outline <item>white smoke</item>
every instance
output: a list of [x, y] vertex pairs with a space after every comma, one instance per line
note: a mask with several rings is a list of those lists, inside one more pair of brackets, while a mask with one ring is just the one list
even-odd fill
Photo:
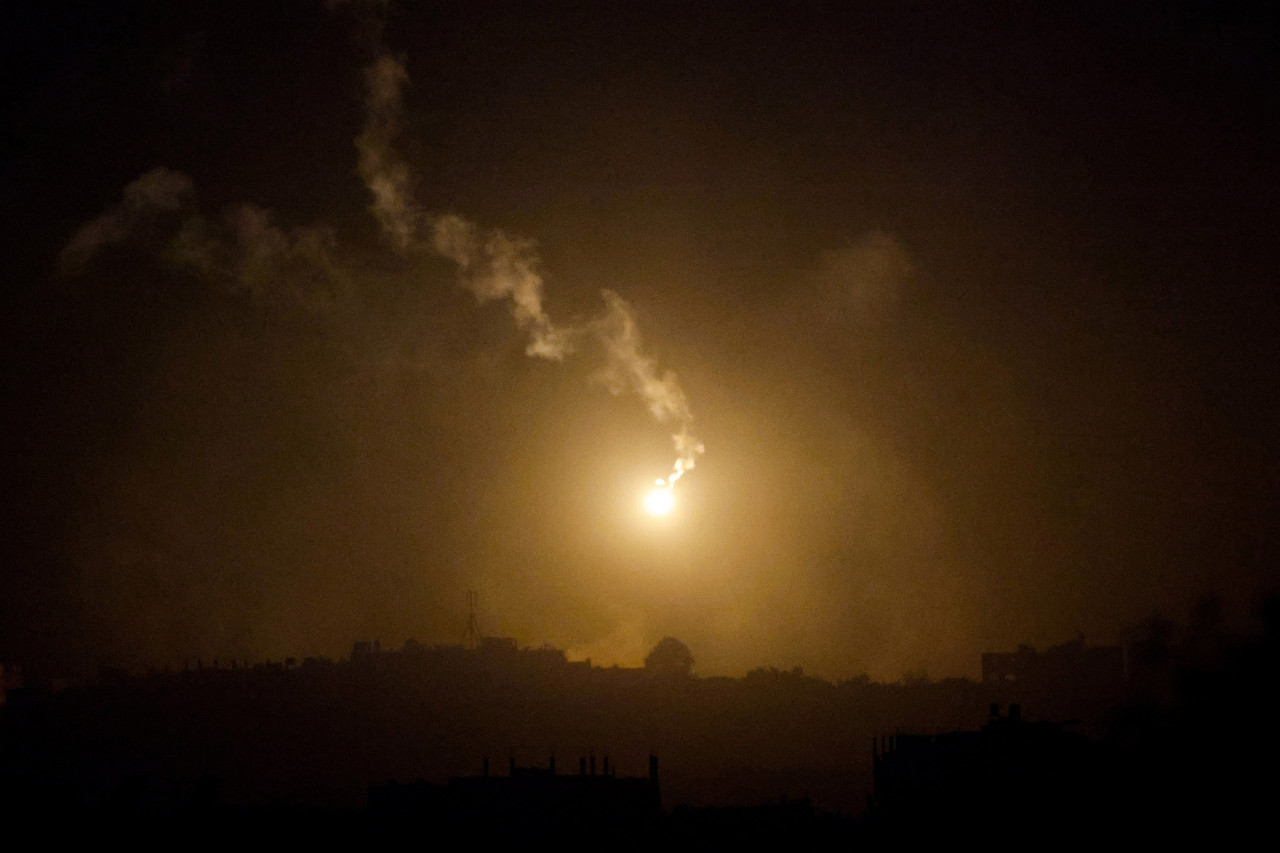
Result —
[[[409, 194], [411, 172], [394, 150], [408, 75], [401, 61], [383, 53], [366, 72], [366, 127], [356, 140], [361, 175], [374, 199], [370, 207], [394, 245], [405, 251], [428, 250], [457, 264], [460, 282], [481, 302], [508, 299], [517, 327], [528, 336], [527, 355], [559, 361], [573, 351], [575, 339], [589, 336], [600, 343], [606, 363], [597, 375], [613, 394], [633, 393], [643, 401], [657, 421], [675, 426], [672, 437], [677, 455], [672, 471], [662, 484], [671, 486], [693, 466], [706, 448], [693, 432], [693, 418], [686, 396], [674, 371], [660, 371], [654, 360], [643, 352], [641, 337], [630, 305], [612, 290], [602, 290], [605, 309], [601, 316], [578, 326], [559, 327], [552, 323], [543, 305], [544, 288], [534, 241], [499, 230], [484, 232], [474, 223], [456, 214], [423, 216]], [[418, 235], [419, 224], [425, 222], [430, 235], [424, 246]]]
[[432, 218], [432, 247], [437, 254], [452, 261], [457, 265], [461, 282], [481, 303], [509, 298], [512, 313], [518, 327], [529, 336], [526, 354], [559, 361], [572, 350], [571, 333], [555, 327], [543, 308], [543, 280], [538, 271], [539, 261], [533, 241], [495, 230], [482, 234], [474, 224], [453, 213]]
[[[485, 230], [457, 214], [424, 214], [411, 195], [411, 170], [395, 151], [394, 140], [400, 129], [404, 89], [410, 81], [402, 61], [383, 53], [364, 71], [366, 124], [355, 140], [358, 172], [373, 198], [369, 208], [396, 250], [409, 255], [429, 253], [455, 263], [459, 281], [480, 303], [507, 301], [517, 328], [527, 337], [526, 354], [559, 362], [588, 340], [598, 344], [605, 363], [596, 375], [613, 394], [630, 393], [640, 397], [656, 420], [672, 426], [677, 460], [663, 484], [670, 486], [695, 465], [705, 446], [693, 433], [693, 415], [674, 371], [662, 371], [645, 352], [631, 305], [611, 290], [602, 290], [605, 307], [600, 316], [582, 323], [558, 327], [544, 308], [544, 284], [534, 241], [499, 229]], [[335, 259], [338, 244], [331, 229], [320, 227], [281, 229], [266, 210], [249, 204], [230, 208], [219, 221], [206, 219], [192, 205], [193, 183], [186, 175], [163, 167], [150, 170], [125, 188], [121, 204], [84, 226], [65, 247], [60, 258], [64, 269], [79, 268], [102, 247], [128, 239], [134, 231], [164, 211], [183, 214], [170, 243], [169, 258], [209, 280], [248, 292], [258, 299], [279, 299], [284, 294], [315, 310], [350, 294], [352, 276]]]
[[660, 373], [655, 360], [643, 353], [641, 336], [630, 305], [616, 293], [607, 289], [601, 292], [606, 305], [605, 314], [591, 322], [591, 330], [602, 344], [606, 363], [597, 376], [612, 393], [634, 392], [647, 406], [651, 414], [660, 422], [673, 424], [676, 429], [672, 436], [677, 455], [672, 474], [665, 480], [665, 485], [672, 485], [687, 471], [694, 467], [698, 456], [705, 452], [704, 444], [692, 433], [693, 416], [686, 396], [675, 373], [669, 370]]

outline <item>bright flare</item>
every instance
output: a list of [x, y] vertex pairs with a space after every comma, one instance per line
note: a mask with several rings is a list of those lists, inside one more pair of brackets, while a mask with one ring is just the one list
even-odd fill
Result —
[[664, 516], [670, 514], [674, 508], [674, 497], [670, 486], [662, 484], [660, 479], [658, 487], [649, 492], [644, 501], [646, 511], [653, 516]]

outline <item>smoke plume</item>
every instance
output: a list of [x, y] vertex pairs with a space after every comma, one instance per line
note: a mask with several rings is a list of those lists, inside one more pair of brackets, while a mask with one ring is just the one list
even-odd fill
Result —
[[419, 215], [411, 201], [409, 190], [410, 175], [407, 165], [394, 156], [391, 145], [399, 129], [402, 95], [408, 76], [402, 62], [384, 53], [365, 71], [366, 99], [366, 125], [355, 141], [358, 154], [358, 172], [373, 196], [371, 210], [395, 245], [402, 249], [409, 248], [415, 239]]
[[481, 303], [509, 298], [516, 325], [530, 337], [525, 351], [529, 355], [558, 361], [571, 351], [571, 332], [554, 327], [543, 307], [543, 280], [537, 269], [539, 262], [533, 241], [497, 230], [482, 234], [474, 224], [453, 213], [432, 218], [432, 249], [441, 256], [453, 261], [458, 267], [461, 282]]
[[[674, 371], [662, 371], [645, 352], [631, 306], [614, 291], [603, 289], [604, 312], [592, 320], [564, 326], [553, 323], [544, 306], [544, 282], [534, 241], [499, 229], [485, 230], [457, 214], [425, 214], [411, 195], [411, 171], [393, 147], [402, 122], [403, 94], [409, 78], [402, 61], [383, 53], [364, 71], [366, 122], [356, 139], [357, 170], [372, 197], [370, 210], [395, 249], [406, 256], [430, 254], [453, 262], [461, 285], [481, 303], [507, 301], [516, 326], [527, 337], [526, 355], [559, 362], [589, 342], [604, 355], [597, 377], [614, 394], [631, 393], [640, 398], [657, 421], [672, 425], [676, 460], [671, 474], [661, 483], [669, 487], [694, 466], [705, 447], [693, 432], [693, 415]], [[82, 228], [65, 247], [60, 259], [64, 269], [77, 269], [104, 246], [123, 241], [165, 212], [182, 214], [169, 244], [169, 259], [206, 279], [250, 293], [257, 299], [291, 298], [316, 311], [350, 295], [352, 275], [336, 261], [336, 236], [326, 227], [281, 229], [266, 210], [249, 204], [230, 208], [219, 221], [204, 218], [192, 203], [193, 183], [186, 175], [160, 166], [126, 186], [121, 203]]]
[[[660, 371], [654, 360], [643, 352], [641, 337], [632, 309], [624, 299], [609, 289], [601, 290], [606, 309], [599, 317], [575, 326], [555, 326], [543, 306], [544, 288], [534, 241], [499, 230], [484, 232], [475, 224], [456, 214], [422, 216], [409, 194], [410, 170], [394, 151], [394, 139], [399, 127], [404, 88], [410, 79], [401, 61], [382, 53], [366, 71], [366, 127], [356, 140], [360, 173], [373, 199], [371, 209], [395, 246], [408, 251], [427, 249], [457, 265], [461, 284], [481, 302], [509, 299], [516, 326], [528, 336], [527, 355], [559, 361], [574, 350], [575, 339], [592, 338], [600, 344], [606, 362], [597, 375], [613, 394], [632, 393], [641, 399], [657, 421], [675, 426], [672, 438], [677, 455], [672, 472], [661, 484], [671, 486], [696, 464], [705, 447], [693, 432], [693, 418], [687, 399], [674, 371]], [[429, 239], [423, 247], [417, 233], [420, 221], [426, 223]]]
[[606, 364], [597, 376], [613, 394], [628, 392], [638, 395], [658, 422], [674, 424], [676, 430], [672, 436], [677, 455], [672, 474], [666, 480], [665, 485], [671, 486], [687, 471], [694, 467], [698, 456], [705, 451], [704, 445], [692, 432], [693, 416], [686, 397], [675, 373], [669, 370], [660, 373], [655, 361], [643, 352], [640, 333], [630, 305], [615, 292], [607, 289], [601, 292], [606, 305], [606, 312], [592, 323], [592, 330], [601, 342], [605, 353]]

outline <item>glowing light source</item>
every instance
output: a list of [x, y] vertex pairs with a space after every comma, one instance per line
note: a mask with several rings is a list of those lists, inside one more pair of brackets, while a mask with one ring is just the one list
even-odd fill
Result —
[[655, 488], [648, 493], [644, 501], [645, 511], [654, 516], [664, 516], [669, 514], [673, 511], [675, 504], [672, 488], [662, 480], [657, 480]]

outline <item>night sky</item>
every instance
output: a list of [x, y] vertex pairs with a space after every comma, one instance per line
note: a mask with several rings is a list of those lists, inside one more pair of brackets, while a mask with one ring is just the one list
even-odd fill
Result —
[[[1176, 618], [1209, 595], [1240, 619], [1276, 583], [1280, 405], [1277, 212], [1280, 208], [1280, 16], [1191, 5], [878, 3], [60, 3], [19, 0], [0, 10], [4, 87], [0, 166], [4, 529], [0, 549], [0, 660], [36, 667], [181, 665], [185, 658], [345, 655], [354, 639], [459, 643], [466, 625], [466, 589], [479, 591], [482, 628], [605, 664], [636, 665], [663, 635], [686, 642], [702, 675], [792, 665], [829, 678], [976, 675], [980, 652], [1075, 638], [1117, 643], [1157, 612]], [[642, 497], [679, 455], [697, 463], [676, 485], [671, 516], [646, 516]]]

